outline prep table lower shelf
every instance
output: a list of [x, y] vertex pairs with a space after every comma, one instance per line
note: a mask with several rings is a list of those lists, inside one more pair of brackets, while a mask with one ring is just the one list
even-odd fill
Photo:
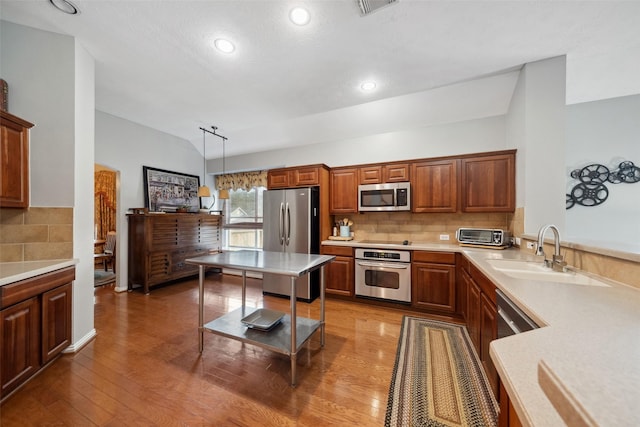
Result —
[[[287, 355], [291, 355], [291, 320], [290, 316], [285, 314], [280, 323], [270, 330], [266, 331], [249, 328], [241, 322], [242, 318], [257, 310], [257, 308], [241, 307], [205, 324], [202, 329], [209, 332], [248, 343]], [[297, 316], [296, 321], [296, 353], [321, 326], [320, 321]]]
[[[324, 266], [334, 260], [335, 256], [326, 255], [243, 250], [227, 252], [187, 259], [185, 263], [197, 265], [199, 269], [199, 295], [198, 299], [199, 311], [199, 350], [202, 354], [204, 347], [204, 332], [209, 332], [263, 347], [289, 356], [291, 365], [291, 385], [295, 387], [297, 379], [297, 352], [316, 330], [320, 329], [320, 345], [324, 348], [325, 340], [325, 283]], [[290, 315], [284, 315], [280, 323], [268, 331], [249, 328], [242, 319], [259, 309], [246, 307], [246, 271], [283, 275], [290, 277]], [[242, 271], [242, 304], [240, 308], [207, 323], [204, 322], [204, 277], [206, 267], [213, 267], [237, 269]], [[296, 316], [297, 292], [297, 283], [296, 279], [311, 272], [320, 268], [320, 320], [315, 320]]]

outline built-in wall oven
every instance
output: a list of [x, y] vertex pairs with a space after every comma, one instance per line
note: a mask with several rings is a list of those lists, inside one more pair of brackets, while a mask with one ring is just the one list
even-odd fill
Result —
[[356, 296], [360, 296], [411, 303], [411, 274], [410, 251], [362, 248], [355, 248], [355, 290]]

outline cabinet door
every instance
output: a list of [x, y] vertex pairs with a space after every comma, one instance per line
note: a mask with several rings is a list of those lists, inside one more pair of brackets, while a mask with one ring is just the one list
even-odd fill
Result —
[[358, 168], [343, 168], [341, 169], [333, 169], [330, 173], [330, 214], [356, 213], [358, 210], [357, 192], [358, 184]]
[[469, 334], [478, 355], [480, 354], [480, 327], [481, 291], [479, 287], [471, 277], [469, 277], [469, 284], [467, 298], [467, 326]]
[[371, 166], [367, 167], [359, 167], [359, 184], [376, 184], [384, 182], [382, 174], [382, 166]]
[[354, 260], [352, 257], [336, 256], [333, 262], [328, 264], [325, 270], [326, 276], [325, 280], [326, 288], [326, 293], [348, 296], [354, 296]]
[[405, 163], [400, 164], [391, 164], [383, 166], [383, 182], [387, 183], [394, 182], [405, 182], [410, 181], [409, 164]]
[[40, 315], [38, 298], [34, 297], [0, 311], [0, 381], [1, 387], [0, 396], [4, 397], [37, 371], [40, 367]]
[[457, 281], [456, 285], [457, 291], [457, 307], [458, 313], [464, 318], [462, 319], [468, 320], [468, 311], [467, 307], [468, 301], [468, 295], [470, 283], [470, 277], [468, 273], [461, 267], [457, 267]]
[[462, 194], [461, 207], [463, 212], [513, 212], [515, 208], [515, 153], [509, 154], [493, 155], [461, 159], [461, 182]]
[[46, 292], [42, 294], [42, 363], [45, 364], [51, 360], [63, 350], [71, 344], [72, 294], [72, 286], [70, 283]]
[[291, 186], [312, 186], [319, 185], [320, 182], [319, 171], [318, 167], [308, 167], [304, 168], [298, 168], [292, 171], [292, 175], [293, 177], [290, 183]]
[[268, 189], [283, 188], [287, 188], [289, 185], [289, 171], [285, 169], [275, 169], [273, 170], [269, 170], [267, 176], [267, 183]]
[[28, 129], [34, 125], [3, 111], [0, 111], [0, 207], [25, 208], [29, 207], [29, 138]]
[[490, 300], [488, 296], [482, 293], [481, 298], [480, 328], [481, 332], [480, 340], [481, 344], [480, 358], [494, 393], [494, 397], [498, 395], [498, 375], [489, 353], [491, 341], [497, 338], [497, 309], [495, 304]]
[[335, 260], [325, 266], [325, 277], [326, 293], [333, 294], [347, 296], [354, 296], [354, 267], [353, 248], [349, 247], [328, 245], [321, 246], [321, 253], [328, 255], [336, 255]]
[[441, 312], [451, 313], [455, 313], [455, 266], [449, 265], [415, 262], [412, 265], [412, 302], [414, 307]]
[[411, 169], [412, 195], [412, 212], [457, 212], [457, 169], [458, 161], [454, 159], [450, 160], [420, 162], [413, 164]]

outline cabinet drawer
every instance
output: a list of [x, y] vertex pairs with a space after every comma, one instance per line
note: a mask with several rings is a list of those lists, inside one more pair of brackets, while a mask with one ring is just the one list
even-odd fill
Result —
[[321, 249], [322, 254], [331, 255], [336, 255], [340, 256], [353, 257], [353, 247], [339, 246], [327, 245], [323, 245]]
[[413, 253], [413, 262], [424, 262], [446, 264], [450, 264], [455, 265], [455, 253], [439, 252], [415, 251]]
[[167, 279], [170, 273], [171, 265], [171, 260], [168, 252], [161, 252], [159, 253], [152, 253], [149, 257], [149, 262], [148, 277], [150, 282], [159, 282], [163, 281]]
[[66, 268], [34, 277], [0, 287], [0, 308], [4, 308], [16, 303], [50, 290], [67, 283], [71, 283], [75, 278], [75, 267], [68, 267]]

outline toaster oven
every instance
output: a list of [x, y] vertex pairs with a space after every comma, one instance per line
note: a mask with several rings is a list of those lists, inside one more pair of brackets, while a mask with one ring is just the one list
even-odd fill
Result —
[[459, 228], [456, 233], [457, 241], [463, 244], [489, 246], [502, 247], [511, 246], [511, 237], [509, 232], [501, 229], [471, 228]]

